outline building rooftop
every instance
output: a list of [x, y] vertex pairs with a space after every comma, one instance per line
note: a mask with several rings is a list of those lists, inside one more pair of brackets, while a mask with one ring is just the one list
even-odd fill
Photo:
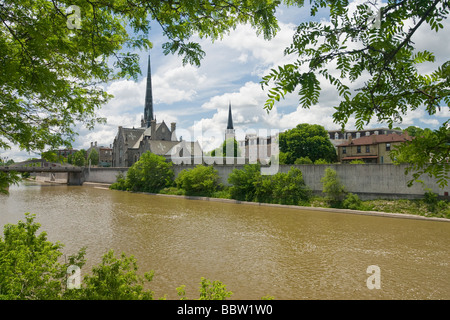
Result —
[[375, 135], [365, 136], [360, 138], [354, 139], [350, 139], [347, 141], [343, 143], [338, 145], [338, 147], [348, 146], [355, 145], [370, 145], [382, 143], [397, 142], [411, 141], [412, 139], [413, 138], [406, 133], [400, 134], [393, 133], [395, 134], [379, 135]]

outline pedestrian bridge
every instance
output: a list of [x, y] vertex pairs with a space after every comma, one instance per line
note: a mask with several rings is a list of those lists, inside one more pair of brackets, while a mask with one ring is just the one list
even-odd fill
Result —
[[47, 172], [52, 173], [61, 172], [68, 173], [67, 182], [68, 185], [82, 185], [84, 178], [84, 168], [68, 164], [64, 164], [51, 162], [41, 159], [34, 159], [36, 160], [31, 160], [15, 163], [8, 166], [0, 166], [0, 172]]

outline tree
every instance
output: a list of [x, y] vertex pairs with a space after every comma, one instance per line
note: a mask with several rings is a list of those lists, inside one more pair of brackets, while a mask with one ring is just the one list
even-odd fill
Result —
[[323, 159], [329, 162], [333, 162], [337, 160], [336, 152], [328, 137], [328, 134], [324, 127], [316, 124], [313, 125], [304, 123], [298, 125], [294, 128], [286, 131], [280, 134], [279, 143], [280, 151], [286, 153], [286, 164], [293, 164], [299, 158], [308, 158], [313, 162], [319, 159]]
[[132, 256], [126, 256], [123, 252], [118, 259], [112, 249], [102, 257], [102, 261], [99, 265], [92, 268], [92, 275], [85, 276], [83, 280], [83, 289], [79, 292], [76, 290], [70, 290], [69, 295], [72, 293], [79, 299], [86, 300], [153, 300], [154, 292], [144, 288], [145, 284], [151, 282], [154, 275], [153, 271], [147, 272], [142, 276], [137, 273], [138, 267], [136, 259]]
[[66, 263], [60, 263], [59, 259], [62, 255], [61, 249], [63, 245], [59, 243], [53, 243], [47, 240], [47, 234], [44, 232], [37, 234], [41, 224], [34, 222], [35, 215], [26, 214], [26, 221], [19, 221], [16, 225], [8, 224], [4, 227], [4, 237], [0, 239], [0, 299], [40, 300], [49, 299], [61, 299], [63, 290], [65, 288], [66, 272], [69, 265], [76, 265], [81, 268], [85, 262], [84, 257], [85, 249], [83, 248], [75, 255], [69, 257]]
[[234, 169], [229, 176], [228, 182], [233, 185], [230, 188], [230, 194], [233, 199], [249, 201], [253, 201], [284, 204], [297, 205], [302, 201], [307, 201], [311, 195], [311, 191], [304, 182], [301, 170], [291, 167], [287, 173], [279, 172], [274, 175], [260, 175], [260, 164], [245, 165], [243, 169]]
[[76, 166], [85, 166], [86, 162], [85, 152], [82, 148], [82, 150], [77, 151], [72, 155], [72, 159], [71, 160], [73, 165]]
[[197, 165], [195, 168], [189, 170], [185, 169], [180, 172], [175, 180], [175, 182], [179, 188], [181, 188], [186, 191], [186, 194], [191, 195], [200, 195], [209, 196], [216, 191], [217, 191], [220, 186], [220, 178], [216, 169], [212, 166]]
[[90, 164], [92, 165], [98, 165], [99, 161], [99, 155], [98, 151], [94, 148], [92, 148], [89, 154], [88, 159], [88, 164], [90, 160]]
[[294, 162], [294, 164], [313, 164], [313, 163], [309, 157], [307, 156], [305, 157], [301, 157], [297, 158]]
[[[211, 155], [212, 156], [236, 157], [240, 157], [241, 155], [241, 151], [238, 144], [237, 140], [235, 138], [231, 139], [232, 138], [229, 139], [224, 141], [222, 144], [221, 148], [219, 149], [212, 150]], [[232, 153], [231, 155], [227, 155], [227, 148], [229, 148]]]
[[136, 162], [128, 169], [125, 181], [126, 189], [132, 191], [150, 192], [155, 193], [172, 184], [174, 175], [172, 168], [172, 163], [166, 161], [165, 157], [154, 154], [148, 151], [141, 155], [140, 159]]
[[293, 205], [298, 205], [302, 201], [308, 201], [311, 195], [311, 190], [305, 184], [301, 170], [297, 168], [291, 167], [287, 173], [278, 172], [278, 173], [272, 176], [266, 176], [264, 177], [270, 181], [270, 187], [271, 193], [269, 202], [282, 204]]
[[336, 171], [330, 168], [325, 168], [325, 175], [321, 179], [323, 186], [323, 193], [325, 193], [329, 202], [334, 206], [339, 206], [345, 196], [346, 192], [346, 188], [341, 182], [338, 176]]
[[437, 130], [428, 130], [430, 129], [421, 130], [415, 129], [414, 137], [411, 141], [407, 141], [397, 146], [389, 153], [394, 163], [406, 163], [410, 165], [405, 168], [405, 174], [412, 173], [412, 178], [407, 182], [410, 187], [415, 181], [420, 181], [420, 176], [424, 174], [437, 179], [438, 185], [442, 188], [447, 187], [450, 171], [450, 164], [448, 163], [450, 155], [450, 130], [442, 127]]
[[410, 126], [403, 130], [406, 131], [409, 136], [414, 137], [421, 136], [424, 132], [425, 131], [432, 131], [428, 128], [422, 129], [422, 128], [415, 126]]
[[229, 190], [230, 190], [230, 194], [233, 199], [241, 200], [246, 201], [252, 201], [255, 197], [256, 191], [256, 187], [255, 182], [261, 178], [260, 165], [258, 164], [248, 164], [244, 165], [243, 169], [233, 169], [233, 170], [228, 177], [228, 182], [232, 185]]
[[[291, 45], [285, 49], [285, 54], [297, 57], [296, 61], [274, 69], [260, 81], [264, 88], [270, 88], [265, 106], [268, 111], [272, 109], [275, 103], [289, 93], [298, 92], [301, 106], [307, 109], [318, 103], [321, 90], [321, 82], [328, 82], [335, 88], [340, 97], [340, 103], [335, 106], [334, 121], [344, 128], [350, 116], [356, 117], [356, 128], [361, 129], [374, 118], [391, 126], [401, 121], [408, 112], [424, 108], [430, 116], [442, 109], [450, 107], [450, 61], [445, 61], [432, 72], [424, 74], [419, 71], [420, 63], [435, 61], [435, 55], [428, 50], [418, 51], [414, 46], [413, 37], [419, 28], [428, 28], [441, 33], [443, 28], [442, 20], [448, 17], [450, 4], [449, 0], [388, 0], [386, 5], [380, 8], [369, 1], [357, 5], [355, 10], [351, 12], [349, 0], [312, 0], [311, 16], [315, 16], [320, 8], [327, 7], [330, 13], [330, 22], [303, 22], [298, 26]], [[434, 154], [441, 159], [449, 157], [450, 147], [448, 138], [449, 126], [446, 121], [436, 133], [437, 139], [441, 141], [447, 139], [444, 147], [437, 150], [441, 155]], [[432, 174], [445, 171], [443, 162], [434, 162], [429, 165], [437, 169], [430, 169]], [[445, 186], [449, 178], [448, 171], [441, 180]], [[304, 5], [304, 1], [291, 1], [292, 4]], [[423, 137], [418, 137], [415, 144], [420, 145], [420, 141]], [[350, 86], [356, 82], [358, 86], [357, 90]], [[415, 153], [419, 154], [422, 149], [416, 149]], [[420, 167], [420, 162], [415, 164]]]

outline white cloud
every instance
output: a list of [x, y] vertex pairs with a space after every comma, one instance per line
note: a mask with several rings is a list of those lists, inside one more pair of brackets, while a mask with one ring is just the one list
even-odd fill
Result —
[[184, 67], [180, 66], [173, 68], [166, 67], [158, 69], [158, 72], [152, 76], [153, 97], [155, 103], [160, 103], [173, 104], [171, 103], [187, 100], [189, 101], [194, 99], [197, 93], [196, 89], [204, 84], [206, 80], [206, 76], [200, 73], [199, 70], [192, 66], [189, 65]]

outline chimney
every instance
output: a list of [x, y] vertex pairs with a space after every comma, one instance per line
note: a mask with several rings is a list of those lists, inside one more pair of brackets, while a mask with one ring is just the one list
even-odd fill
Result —
[[156, 129], [156, 120], [152, 119], [151, 121], [150, 119], [151, 135], [151, 140], [155, 140], [156, 139], [155, 135]]
[[97, 147], [97, 141], [95, 141], [95, 147]]
[[348, 136], [348, 143], [351, 144], [352, 144], [352, 136], [351, 132]]
[[91, 149], [93, 146], [93, 142], [91, 142], [90, 145]]
[[172, 122], [171, 125], [171, 132], [173, 133], [175, 131], [176, 127], [176, 123], [174, 122]]

